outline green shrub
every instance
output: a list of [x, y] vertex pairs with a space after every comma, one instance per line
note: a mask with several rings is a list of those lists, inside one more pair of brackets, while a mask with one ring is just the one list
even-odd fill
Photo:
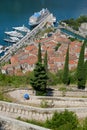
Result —
[[62, 91], [62, 96], [65, 96], [66, 94], [67, 88], [66, 87], [62, 87], [58, 89], [60, 90], [58, 91]]
[[1, 101], [12, 102], [10, 98], [8, 97], [6, 97], [8, 96], [2, 93], [0, 93], [0, 99]]
[[54, 74], [50, 72], [48, 74], [48, 79], [49, 77], [48, 81], [48, 85], [56, 85], [60, 82], [59, 79], [56, 74]]
[[87, 130], [87, 116], [83, 122], [83, 130]]
[[41, 126], [45, 127], [44, 126], [44, 122], [40, 121], [42, 122], [38, 121], [34, 120], [35, 119], [27, 120], [29, 119], [24, 119], [19, 116], [20, 117], [15, 118], [18, 120], [22, 121], [36, 125]]
[[58, 70], [57, 74], [56, 74], [58, 81], [58, 83], [62, 83], [63, 74], [63, 70]]
[[67, 110], [63, 111], [65, 112], [59, 112], [61, 113], [55, 112], [51, 119], [46, 120], [45, 122], [33, 120], [27, 120], [23, 119], [20, 117], [16, 118], [19, 120], [29, 123], [44, 127], [49, 128], [53, 130], [87, 130], [87, 118], [85, 119], [82, 125], [82, 127], [78, 121], [78, 119], [75, 113], [73, 112], [71, 112]]
[[28, 85], [30, 82], [30, 78], [33, 77], [33, 72], [30, 72], [25, 75], [23, 76], [17, 76], [13, 75], [13, 76], [8, 75], [0, 74], [0, 86], [11, 86], [16, 87]]
[[66, 126], [71, 128], [71, 130], [76, 130], [74, 129], [78, 127], [78, 121], [77, 116], [72, 112], [70, 112], [66, 110], [65, 111], [60, 113], [56, 112], [54, 114], [52, 118], [52, 119], [47, 120], [46, 123], [46, 127], [56, 130], [61, 126], [68, 124], [67, 125], [69, 126]]
[[71, 123], [67, 123], [61, 126], [57, 129], [54, 130], [74, 130], [72, 128], [72, 124]]
[[69, 76], [70, 74], [69, 78], [70, 76], [70, 83], [72, 84], [76, 84], [77, 83], [77, 79], [76, 70], [72, 71], [71, 70]]
[[56, 46], [55, 47], [55, 51], [58, 51], [58, 49], [61, 45], [62, 44], [58, 42]]
[[43, 108], [47, 108], [48, 106], [48, 102], [46, 100], [42, 100], [40, 104], [41, 107]]

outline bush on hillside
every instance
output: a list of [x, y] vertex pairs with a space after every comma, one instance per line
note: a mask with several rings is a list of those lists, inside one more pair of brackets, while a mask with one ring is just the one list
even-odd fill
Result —
[[83, 122], [83, 130], [87, 130], [87, 116]]
[[60, 82], [59, 79], [56, 74], [49, 72], [48, 75], [48, 85], [56, 85]]
[[72, 128], [69, 130], [75, 130], [78, 126], [78, 119], [75, 113], [73, 112], [69, 112], [68, 110], [64, 110], [66, 111], [60, 113], [56, 112], [54, 114], [52, 117], [52, 119], [48, 119], [46, 122], [46, 127], [56, 130], [61, 126], [63, 127], [64, 125], [68, 125], [66, 127]]
[[70, 79], [70, 83], [72, 84], [76, 84], [77, 83], [77, 79], [76, 70], [72, 70], [74, 71], [70, 71], [69, 75]]
[[33, 78], [33, 72], [29, 72], [29, 73], [23, 76], [19, 76], [11, 75], [13, 76], [9, 75], [0, 74], [0, 86], [11, 86], [16, 87], [29, 85], [30, 79], [32, 76]]

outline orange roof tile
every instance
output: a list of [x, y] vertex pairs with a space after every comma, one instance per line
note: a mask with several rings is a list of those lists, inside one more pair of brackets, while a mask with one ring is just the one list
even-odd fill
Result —
[[30, 51], [35, 50], [36, 49], [37, 51], [37, 47], [34, 45], [30, 45], [26, 47], [25, 50]]

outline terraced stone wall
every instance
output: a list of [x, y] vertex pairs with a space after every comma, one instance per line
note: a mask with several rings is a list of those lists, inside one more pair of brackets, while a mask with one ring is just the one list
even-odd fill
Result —
[[51, 130], [49, 129], [48, 129], [34, 125], [20, 121], [10, 118], [0, 116], [0, 130]]
[[18, 118], [19, 117], [29, 119], [34, 119], [40, 121], [44, 121], [48, 118], [51, 118], [54, 112], [55, 111], [56, 111], [60, 112], [65, 110], [66, 109], [70, 111], [74, 111], [79, 117], [87, 117], [87, 106], [85, 106], [83, 107], [82, 105], [78, 107], [70, 107], [54, 108], [44, 108], [46, 109], [41, 108], [33, 107], [25, 105], [17, 104], [13, 103], [9, 103], [1, 101], [0, 102], [0, 115], [14, 118]]

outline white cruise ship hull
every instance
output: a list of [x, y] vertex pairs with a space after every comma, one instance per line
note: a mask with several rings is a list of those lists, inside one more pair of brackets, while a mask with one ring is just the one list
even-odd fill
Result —
[[40, 24], [43, 20], [50, 12], [46, 9], [43, 9], [39, 12], [34, 13], [34, 15], [32, 15], [29, 19], [29, 24], [30, 26], [34, 26]]

